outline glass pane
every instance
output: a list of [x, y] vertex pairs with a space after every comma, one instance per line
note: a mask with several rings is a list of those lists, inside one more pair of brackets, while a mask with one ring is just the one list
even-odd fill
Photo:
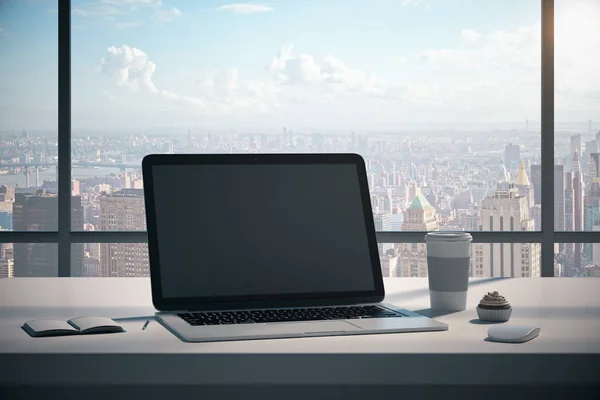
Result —
[[[600, 243], [557, 243], [554, 247], [555, 256], [554, 273], [554, 277], [600, 277]], [[594, 230], [600, 230], [600, 226], [599, 228]]]
[[25, 277], [58, 277], [58, 246], [54, 243], [0, 243], [0, 278]]
[[[541, 244], [537, 243], [473, 243], [470, 272], [470, 277], [541, 277]], [[378, 243], [383, 277], [427, 277], [427, 249], [425, 243]]]
[[56, 0], [28, 1], [9, 0], [0, 2], [0, 89], [0, 225], [3, 229], [19, 231], [41, 231], [56, 230], [57, 198], [57, 118], [58, 114], [57, 85], [58, 61]]
[[338, 1], [280, 2], [270, 5], [240, 4], [223, 5], [181, 1], [136, 3], [116, 2], [101, 7], [86, 0], [73, 0], [73, 169], [85, 207], [85, 229], [113, 229], [102, 225], [97, 216], [103, 193], [141, 187], [139, 162], [148, 153], [358, 152], [366, 158], [374, 215], [381, 215], [380, 230], [532, 230], [537, 228], [541, 182], [531, 170], [540, 160], [540, 1], [466, 2], [457, 0], [428, 2], [350, 2], [340, 9]]
[[592, 0], [556, 0], [555, 5], [555, 162], [555, 229], [561, 231], [591, 231], [600, 224], [600, 164], [599, 160], [600, 140], [600, 76], [597, 72], [598, 64], [596, 55], [600, 44], [600, 2]]
[[82, 267], [82, 271], [81, 276], [86, 277], [149, 277], [149, 265], [147, 244], [143, 243], [87, 243], [78, 245], [81, 246], [82, 254], [77, 254]]

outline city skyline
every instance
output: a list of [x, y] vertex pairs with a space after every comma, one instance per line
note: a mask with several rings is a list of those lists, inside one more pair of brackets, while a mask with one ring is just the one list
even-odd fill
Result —
[[[536, 187], [541, 188], [540, 176], [536, 176], [539, 165], [539, 133], [523, 130], [483, 132], [477, 135], [450, 138], [443, 132], [435, 132], [425, 137], [382, 135], [348, 132], [344, 135], [307, 133], [284, 127], [276, 134], [226, 134], [194, 129], [180, 136], [129, 135], [125, 137], [91, 136], [73, 138], [73, 166], [72, 193], [82, 215], [74, 219], [74, 230], [144, 230], [143, 189], [139, 161], [148, 153], [190, 153], [356, 152], [364, 156], [376, 230], [385, 231], [467, 230], [474, 231], [533, 231], [541, 228], [540, 198], [536, 195]], [[43, 219], [55, 220], [57, 183], [51, 169], [40, 173], [50, 175], [50, 179], [24, 179], [27, 163], [56, 162], [56, 141], [18, 130], [0, 140], [0, 221], [17, 218], [11, 229], [56, 230]], [[565, 220], [564, 230], [600, 230], [600, 181], [598, 177], [600, 133], [580, 134], [558, 136], [555, 172], [555, 192], [561, 194], [556, 200], [555, 216], [557, 227]], [[77, 246], [77, 276], [148, 276], [146, 244], [86, 244]], [[540, 276], [540, 245], [535, 243], [500, 244], [474, 244], [471, 276]], [[422, 244], [400, 243], [378, 243], [382, 266], [385, 276], [426, 276], [426, 247]], [[586, 276], [597, 272], [598, 246], [575, 244], [558, 246], [556, 258], [557, 276]], [[54, 209], [44, 208], [48, 212], [31, 211], [31, 222], [22, 227], [23, 213], [16, 198], [35, 198], [39, 196], [53, 198]], [[14, 261], [2, 260], [3, 271], [23, 277], [25, 265], [19, 260], [21, 248], [34, 250], [43, 245], [16, 245]], [[12, 179], [21, 179], [25, 184], [5, 186]], [[124, 162], [135, 167], [118, 167]], [[94, 165], [115, 165], [114, 169]], [[580, 152], [588, 161], [580, 160]]]

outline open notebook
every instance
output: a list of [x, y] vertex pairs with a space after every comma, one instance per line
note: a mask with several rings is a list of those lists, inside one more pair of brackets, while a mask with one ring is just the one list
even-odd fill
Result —
[[61, 320], [56, 320], [42, 319], [27, 321], [22, 327], [30, 336], [35, 337], [60, 336], [86, 334], [97, 334], [123, 332], [125, 331], [121, 325], [109, 318], [103, 317], [77, 317], [67, 321]]

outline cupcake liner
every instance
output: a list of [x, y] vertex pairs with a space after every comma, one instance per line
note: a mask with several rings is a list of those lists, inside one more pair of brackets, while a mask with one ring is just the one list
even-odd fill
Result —
[[479, 319], [483, 321], [496, 322], [504, 322], [508, 321], [511, 315], [512, 311], [512, 307], [507, 309], [482, 309], [478, 305], [476, 309], [478, 314]]

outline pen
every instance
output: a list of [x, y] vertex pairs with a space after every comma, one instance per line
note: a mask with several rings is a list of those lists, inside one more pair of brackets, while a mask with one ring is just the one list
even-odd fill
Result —
[[150, 321], [148, 319], [143, 326], [142, 329], [143, 330], [145, 330], [148, 325]]

